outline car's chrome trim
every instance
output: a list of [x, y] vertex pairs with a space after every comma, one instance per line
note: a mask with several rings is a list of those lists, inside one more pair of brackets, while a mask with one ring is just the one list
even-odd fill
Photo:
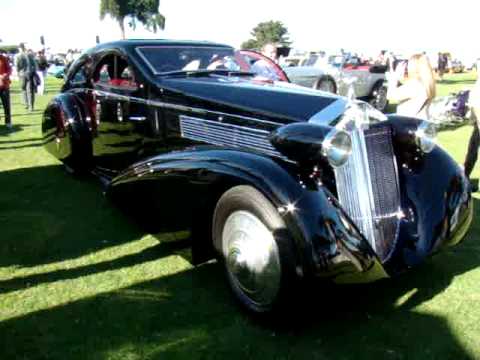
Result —
[[372, 247], [374, 251], [376, 250], [374, 217], [375, 211], [375, 207], [370, 170], [368, 164], [368, 155], [365, 140], [364, 129], [360, 127], [354, 127], [350, 133], [352, 141], [352, 152], [350, 157], [344, 166], [334, 169], [335, 173], [339, 201], [355, 224], [357, 225]]
[[347, 99], [340, 98], [312, 116], [308, 121], [308, 122], [321, 125], [327, 126], [331, 126], [333, 121], [343, 114], [346, 108], [348, 103]]
[[140, 122], [146, 121], [146, 117], [144, 116], [131, 116], [130, 115], [129, 120], [133, 121]]
[[127, 96], [101, 90], [95, 89], [93, 91], [95, 95], [107, 97], [111, 99], [116, 99], [120, 101], [124, 101], [135, 102], [140, 104], [162, 108], [194, 113], [199, 114], [205, 115], [210, 114], [219, 117], [229, 117], [236, 119], [246, 120], [273, 126], [279, 126], [283, 125], [282, 123], [250, 117], [242, 115], [232, 114], [209, 110], [204, 109], [195, 107], [164, 102], [156, 100], [145, 99], [137, 97]]
[[254, 129], [237, 125], [229, 124], [182, 115], [179, 115], [181, 136], [191, 140], [204, 142], [216, 145], [243, 148], [257, 151], [260, 150], [268, 155], [281, 158], [286, 160], [286, 158], [277, 151], [269, 141], [268, 136], [270, 132], [266, 130]]

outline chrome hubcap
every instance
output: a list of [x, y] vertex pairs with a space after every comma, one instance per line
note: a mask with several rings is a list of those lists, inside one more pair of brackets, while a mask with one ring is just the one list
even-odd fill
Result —
[[279, 290], [281, 272], [278, 249], [272, 233], [256, 216], [247, 211], [234, 211], [227, 219], [222, 234], [222, 244], [228, 273], [234, 285], [253, 301], [258, 305], [267, 305], [273, 302]]

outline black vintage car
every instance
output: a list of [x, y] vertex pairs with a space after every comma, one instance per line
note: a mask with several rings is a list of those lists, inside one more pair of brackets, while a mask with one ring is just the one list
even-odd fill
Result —
[[462, 240], [472, 220], [472, 204], [469, 184], [461, 168], [434, 141], [435, 131], [431, 124], [417, 119], [381, 114], [366, 103], [282, 82], [274, 82], [249, 72], [249, 64], [229, 46], [206, 42], [128, 40], [100, 45], [86, 52], [71, 66], [61, 93], [52, 100], [44, 113], [43, 128], [47, 149], [74, 173], [92, 173], [104, 180], [107, 195], [116, 203], [143, 219], [156, 231], [191, 230], [193, 261], [199, 263], [217, 257], [224, 265], [229, 283], [237, 299], [249, 310], [260, 313], [274, 311], [289, 298], [295, 285], [302, 279], [318, 277], [339, 283], [368, 282], [395, 275], [424, 261], [427, 256]]

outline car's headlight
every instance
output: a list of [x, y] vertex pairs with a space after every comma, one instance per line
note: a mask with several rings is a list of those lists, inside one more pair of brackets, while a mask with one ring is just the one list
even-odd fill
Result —
[[437, 134], [435, 125], [432, 122], [422, 121], [419, 125], [415, 133], [416, 138], [416, 142], [419, 147], [424, 153], [428, 153], [432, 151], [436, 144], [435, 139]]
[[350, 156], [352, 148], [352, 143], [350, 135], [346, 131], [334, 129], [332, 129], [326, 136], [322, 143], [322, 155], [327, 159], [331, 166], [335, 167], [339, 167], [345, 164]]

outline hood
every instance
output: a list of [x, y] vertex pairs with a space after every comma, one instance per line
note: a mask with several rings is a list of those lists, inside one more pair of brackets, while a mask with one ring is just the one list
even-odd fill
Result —
[[202, 103], [209, 102], [212, 107], [220, 105], [222, 109], [228, 108], [228, 112], [239, 114], [248, 114], [290, 122], [295, 121], [307, 121], [320, 112], [334, 105], [337, 110], [335, 117], [340, 115], [338, 103], [345, 103], [344, 98], [332, 94], [311, 89], [284, 82], [261, 81], [256, 78], [232, 77], [213, 75], [202, 77], [184, 77], [158, 78], [157, 83], [159, 87], [172, 92], [173, 96], [179, 96], [189, 99], [192, 105], [201, 101]]

